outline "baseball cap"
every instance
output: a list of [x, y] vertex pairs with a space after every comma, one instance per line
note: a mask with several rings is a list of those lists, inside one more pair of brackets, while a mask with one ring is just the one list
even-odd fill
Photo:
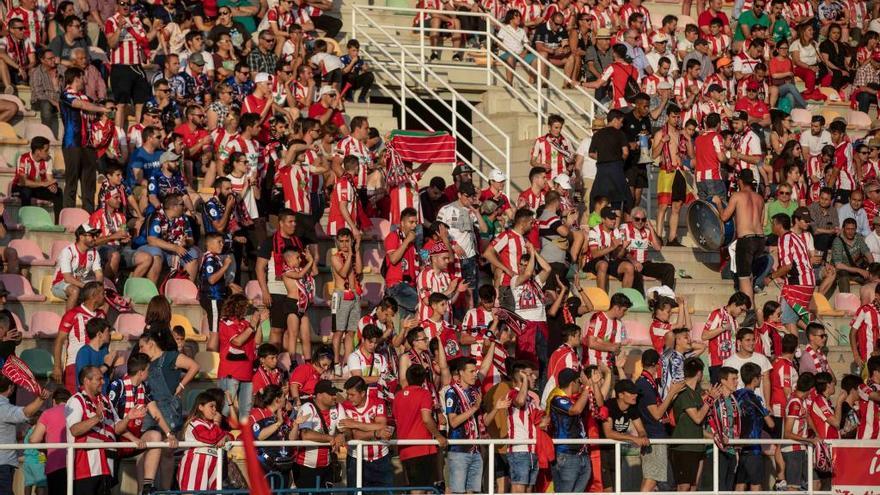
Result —
[[799, 219], [807, 221], [811, 221], [811, 215], [809, 209], [806, 207], [799, 207], [792, 213], [792, 219]]
[[206, 62], [201, 52], [199, 52], [189, 56], [188, 61], [198, 66], [202, 66], [206, 65]]
[[[268, 73], [262, 72], [258, 73], [257, 73], [254, 79], [254, 82], [258, 84], [259, 83], [269, 83], [271, 79], [271, 77]], [[323, 92], [323, 87], [322, 90]]]
[[552, 181], [557, 184], [561, 187], [566, 190], [571, 190], [572, 188], [570, 177], [569, 178], [568, 174], [563, 173], [556, 176]]
[[732, 64], [732, 60], [730, 58], [726, 57], [722, 57], [718, 59], [716, 63], [716, 67], [719, 69], [728, 65]]
[[507, 179], [504, 173], [499, 170], [496, 169], [491, 171], [489, 175], [489, 179], [490, 181], [499, 182], [503, 182]]
[[472, 169], [467, 165], [462, 162], [458, 162], [454, 168], [452, 174], [453, 177], [466, 173], [472, 173]]
[[91, 233], [91, 234], [100, 233], [100, 229], [98, 229], [86, 222], [77, 227], [75, 234], [76, 236], [80, 236], [84, 234]]
[[724, 88], [721, 86], [717, 84], [712, 84], [707, 88], [707, 92], [711, 93], [712, 92], [723, 92]]
[[744, 110], [741, 110], [734, 112], [733, 120], [739, 120], [748, 121], [749, 115], [748, 117], [748, 113]]
[[144, 113], [152, 115], [161, 115], [162, 111], [159, 107], [155, 106], [149, 106], [144, 109]]
[[580, 377], [579, 373], [573, 369], [569, 368], [565, 368], [559, 373], [558, 377], [557, 384], [560, 389], [564, 389], [570, 384], [575, 381]]
[[320, 88], [318, 95], [319, 98], [324, 96], [327, 95], [333, 95], [337, 94], [335, 88], [331, 85], [325, 85]]
[[614, 390], [616, 394], [620, 394], [625, 392], [632, 394], [638, 394], [638, 390], [635, 384], [631, 380], [625, 379], [618, 381], [615, 385]]
[[652, 38], [652, 43], [665, 43], [669, 41], [669, 36], [665, 33], [661, 32], [657, 34]]
[[181, 159], [179, 155], [172, 151], [164, 151], [160, 156], [160, 163], [171, 162], [175, 162]]
[[476, 196], [477, 192], [474, 186], [471, 182], [464, 182], [459, 186], [458, 191], [460, 194], [464, 194], [468, 196]]
[[334, 387], [333, 383], [329, 380], [324, 379], [317, 382], [314, 389], [314, 394], [318, 394], [325, 393], [323, 394], [338, 395], [341, 391]]
[[617, 213], [609, 206], [606, 206], [601, 210], [600, 215], [602, 218], [613, 219], [617, 219], [618, 217]]

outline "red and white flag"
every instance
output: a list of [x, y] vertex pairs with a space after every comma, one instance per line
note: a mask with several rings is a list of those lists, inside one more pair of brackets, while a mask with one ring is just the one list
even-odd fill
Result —
[[42, 389], [27, 364], [15, 355], [11, 355], [6, 360], [2, 368], [2, 373], [7, 377], [15, 384], [36, 395], [40, 395]]

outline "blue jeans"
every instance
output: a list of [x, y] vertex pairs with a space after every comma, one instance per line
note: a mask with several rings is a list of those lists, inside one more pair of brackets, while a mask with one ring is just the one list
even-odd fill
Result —
[[479, 274], [477, 256], [476, 254], [475, 256], [461, 260], [461, 271], [463, 280], [468, 283], [469, 286], [472, 290], [473, 306], [475, 307], [479, 305], [478, 293], [479, 285]]
[[16, 467], [11, 465], [0, 465], [0, 495], [13, 495], [13, 483]]
[[386, 289], [386, 295], [392, 297], [397, 301], [399, 310], [399, 318], [403, 320], [415, 314], [416, 308], [418, 304], [418, 294], [415, 288], [404, 282], [400, 282]]
[[558, 453], [556, 456], [556, 462], [552, 469], [552, 473], [555, 491], [565, 493], [580, 492], [584, 492], [591, 475], [591, 462], [589, 456], [585, 454]]
[[[394, 472], [391, 463], [391, 455], [389, 454], [374, 461], [368, 462], [364, 461], [362, 469], [362, 483], [361, 488], [366, 487], [389, 487], [393, 485], [393, 476]], [[346, 479], [348, 488], [356, 488], [356, 459], [352, 456], [348, 456], [346, 460]]]
[[533, 453], [523, 452], [512, 452], [507, 455], [511, 483], [520, 485], [533, 486], [536, 481], [538, 470], [538, 462], [537, 455]]
[[[237, 394], [239, 402], [239, 415], [242, 417], [249, 415], [252, 406], [253, 388], [252, 382], [242, 382], [230, 377], [219, 379], [219, 385], [221, 389], [233, 396]], [[223, 410], [223, 414], [228, 414], [229, 408], [229, 404], [225, 404]]]
[[452, 493], [481, 493], [483, 462], [481, 452], [449, 452], [447, 459], [447, 466], [449, 478], [449, 487]]
[[793, 101], [793, 108], [798, 108], [800, 109], [807, 108], [807, 104], [805, 100], [797, 88], [793, 83], [787, 83], [780, 86], [778, 86], [779, 96], [780, 99], [787, 96], [791, 96]]

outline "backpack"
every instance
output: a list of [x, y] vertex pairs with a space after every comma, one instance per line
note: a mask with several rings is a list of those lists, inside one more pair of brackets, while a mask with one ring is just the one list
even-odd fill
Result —
[[629, 72], [627, 73], [627, 77], [624, 88], [624, 93], [623, 97], [627, 102], [631, 102], [635, 97], [637, 95], [642, 92], [640, 86], [635, 78], [631, 72], [635, 70], [633, 66], [624, 66], [629, 68]]

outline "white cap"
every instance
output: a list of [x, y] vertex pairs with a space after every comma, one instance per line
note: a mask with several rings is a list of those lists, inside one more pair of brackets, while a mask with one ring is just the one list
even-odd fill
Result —
[[652, 299], [654, 297], [654, 293], [673, 299], [677, 298], [674, 292], [670, 287], [664, 285], [652, 287], [646, 290], [646, 295], [648, 299]]
[[656, 43], [667, 42], [669, 41], [669, 37], [666, 33], [660, 32], [653, 36], [652, 41], [652, 43]]
[[268, 83], [271, 81], [271, 77], [268, 73], [262, 72], [259, 73], [257, 73], [254, 79], [255, 84], [256, 83]]
[[337, 94], [335, 88], [331, 85], [325, 85], [320, 88], [318, 95], [318, 98], [322, 97], [325, 95], [333, 95]]
[[495, 169], [490, 172], [489, 176], [489, 180], [491, 181], [498, 182], [503, 182], [507, 179], [504, 173], [499, 170]]
[[556, 176], [553, 181], [567, 191], [572, 189], [570, 177], [567, 174], [563, 173]]

